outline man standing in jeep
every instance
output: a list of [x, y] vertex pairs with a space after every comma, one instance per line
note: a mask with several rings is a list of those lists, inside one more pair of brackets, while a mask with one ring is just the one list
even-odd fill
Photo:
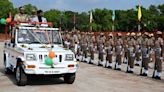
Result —
[[14, 21], [19, 22], [29, 22], [30, 20], [27, 14], [24, 13], [24, 7], [19, 7], [19, 13], [15, 15], [14, 20]]

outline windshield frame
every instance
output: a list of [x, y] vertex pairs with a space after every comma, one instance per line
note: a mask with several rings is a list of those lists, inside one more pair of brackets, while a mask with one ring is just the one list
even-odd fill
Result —
[[[62, 43], [62, 39], [61, 34], [58, 29], [59, 28], [43, 28], [29, 27], [21, 27], [17, 29], [16, 30], [16, 36], [15, 41], [17, 44], [55, 44], [53, 45], [57, 44], [61, 45]], [[41, 43], [39, 38], [38, 43], [31, 42], [33, 43], [29, 42], [30, 43], [26, 42], [19, 42], [18, 39], [20, 34], [18, 33], [22, 30], [25, 30], [34, 32], [34, 30], [38, 30], [42, 31], [43, 29], [43, 32], [48, 32], [48, 36], [47, 36], [51, 41], [52, 39], [49, 38], [53, 37], [53, 41], [55, 40], [53, 35], [49, 34], [49, 32], [52, 32], [54, 35], [56, 31], [58, 33], [56, 33], [58, 36], [58, 42], [52, 42], [54, 43], [50, 42], [49, 42], [46, 40], [45, 42], [42, 42], [41, 40]], [[28, 35], [30, 33], [29, 31]], [[47, 43], [45, 43], [46, 41], [47, 41]], [[34, 35], [33, 37], [35, 38]]]

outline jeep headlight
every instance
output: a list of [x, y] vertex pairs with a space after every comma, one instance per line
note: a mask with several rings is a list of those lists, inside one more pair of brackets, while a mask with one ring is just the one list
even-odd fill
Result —
[[66, 56], [65, 60], [68, 61], [73, 61], [73, 54], [66, 54]]
[[26, 54], [26, 60], [31, 61], [35, 61], [36, 59], [36, 58], [35, 54]]

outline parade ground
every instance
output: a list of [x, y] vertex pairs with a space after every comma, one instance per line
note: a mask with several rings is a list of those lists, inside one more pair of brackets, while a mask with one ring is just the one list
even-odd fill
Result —
[[[95, 65], [91, 65], [81, 62], [79, 63], [79, 67], [76, 78], [74, 84], [68, 84], [64, 83], [63, 79], [47, 78], [40, 77], [32, 79], [29, 81], [28, 85], [20, 87], [16, 85], [16, 83], [15, 78], [13, 74], [9, 75], [6, 75], [4, 72], [3, 59], [3, 42], [1, 42], [0, 45], [0, 92], [164, 92], [164, 72], [163, 70], [162, 76], [162, 80], [156, 80], [151, 78], [153, 71], [151, 68], [148, 77], [143, 77], [139, 76], [140, 68], [141, 67], [135, 67], [134, 74], [130, 74], [126, 73], [125, 74], [126, 66], [127, 65], [123, 64], [122, 69], [122, 71], [116, 71], [112, 69], [112, 70], [101, 67], [99, 67]], [[114, 62], [113, 65], [114, 67]]]

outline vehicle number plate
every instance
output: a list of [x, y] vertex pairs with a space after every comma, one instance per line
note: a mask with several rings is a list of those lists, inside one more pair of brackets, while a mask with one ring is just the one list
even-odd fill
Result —
[[45, 74], [54, 74], [59, 73], [59, 71], [45, 71]]

